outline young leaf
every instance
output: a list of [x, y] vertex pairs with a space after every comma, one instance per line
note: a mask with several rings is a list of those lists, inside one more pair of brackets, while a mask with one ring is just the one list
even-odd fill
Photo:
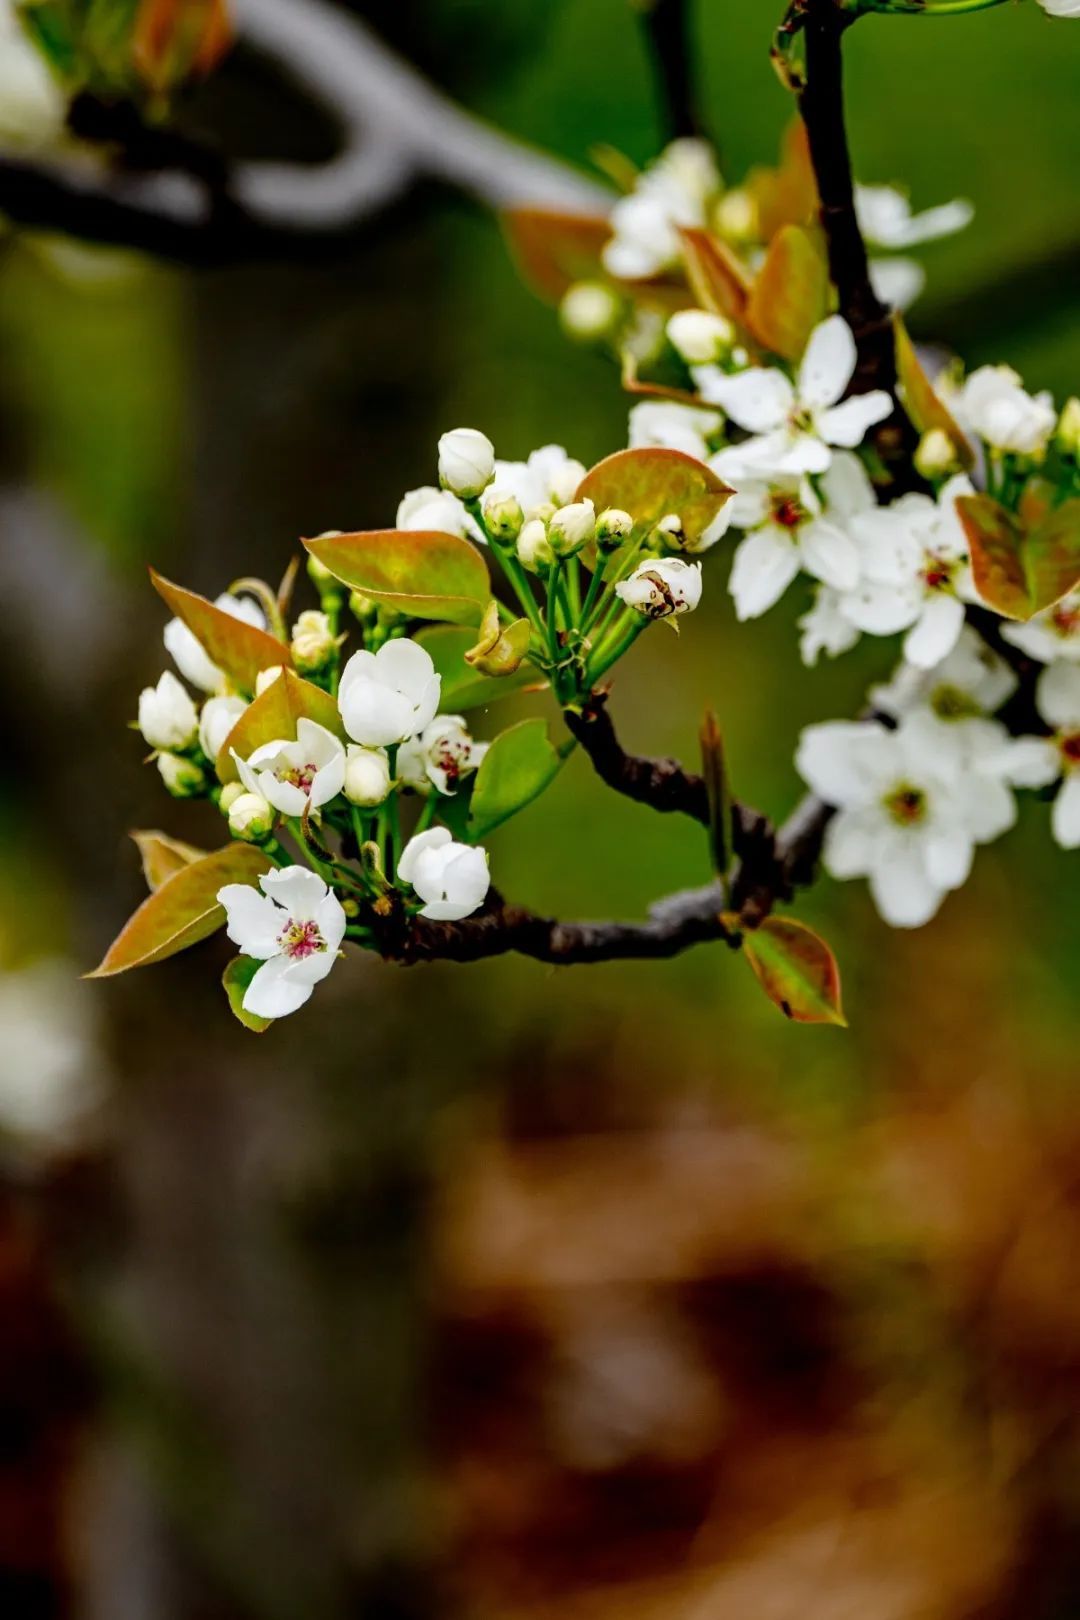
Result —
[[603, 215], [570, 214], [537, 207], [522, 206], [510, 209], [503, 214], [503, 225], [511, 251], [523, 280], [542, 298], [557, 304], [569, 288], [577, 281], [607, 279], [602, 264], [602, 249], [612, 235], [610, 221]]
[[1025, 528], [1022, 520], [988, 495], [961, 496], [955, 503], [969, 543], [974, 584], [982, 599], [1004, 617], [1022, 621], [1060, 600], [1080, 584], [1080, 497], [1037, 515], [1033, 528]]
[[477, 842], [534, 800], [551, 784], [561, 768], [562, 758], [549, 740], [545, 721], [538, 718], [521, 721], [498, 736], [487, 751], [476, 775], [472, 796], [469, 835]]
[[229, 883], [253, 883], [273, 865], [267, 856], [252, 845], [233, 843], [183, 867], [162, 883], [131, 917], [98, 966], [87, 978], [105, 977], [160, 961], [209, 936], [221, 926], [226, 915], [215, 897], [222, 886]]
[[898, 389], [906, 413], [920, 435], [935, 429], [943, 431], [954, 446], [960, 466], [970, 470], [974, 460], [972, 448], [967, 438], [938, 394], [924, 370], [901, 315], [897, 312], [893, 316]]
[[819, 201], [806, 128], [802, 119], [796, 116], [786, 128], [779, 167], [760, 166], [750, 170], [743, 185], [756, 206], [758, 234], [767, 243], [786, 225], [810, 225], [818, 218]]
[[756, 928], [745, 932], [742, 951], [769, 997], [790, 1020], [797, 1022], [847, 1026], [842, 1010], [839, 971], [833, 954], [826, 942], [806, 926], [791, 919], [769, 916]]
[[305, 717], [316, 722], [344, 741], [346, 737], [336, 701], [332, 696], [285, 668], [248, 706], [227, 736], [218, 755], [215, 768], [222, 783], [236, 780], [238, 773], [232, 754], [233, 749], [242, 759], [247, 759], [255, 749], [267, 742], [295, 738], [297, 721]]
[[773, 236], [764, 262], [755, 280], [746, 311], [746, 323], [753, 335], [763, 347], [793, 362], [800, 360], [812, 330], [828, 314], [829, 278], [827, 262], [819, 232], [796, 225], [785, 225]]
[[257, 1015], [245, 1010], [242, 1004], [243, 998], [252, 979], [262, 963], [250, 957], [237, 956], [228, 963], [222, 975], [222, 983], [226, 993], [231, 1011], [244, 1027], [256, 1033], [263, 1033], [275, 1020]]
[[714, 868], [718, 875], [723, 876], [727, 873], [730, 857], [729, 832], [731, 811], [722, 738], [716, 715], [709, 709], [704, 718], [700, 733], [703, 773], [706, 786], [709, 810], [709, 829]]
[[624, 449], [605, 458], [588, 472], [576, 491], [576, 500], [592, 499], [598, 514], [608, 507], [620, 508], [633, 516], [636, 532], [648, 531], [668, 513], [678, 514], [688, 540], [693, 543], [710, 527], [733, 493], [705, 464], [679, 451], [660, 448]]
[[204, 598], [172, 583], [151, 568], [150, 575], [154, 587], [176, 616], [182, 620], [196, 637], [212, 661], [244, 692], [253, 693], [257, 676], [264, 669], [291, 663], [289, 648], [266, 631], [235, 618]]
[[745, 327], [752, 282], [740, 261], [725, 243], [707, 231], [699, 228], [685, 228], [680, 230], [688, 279], [694, 296], [701, 307], [731, 320], [738, 326]]
[[[416, 639], [428, 652], [442, 680], [440, 707], [443, 712], [461, 712], [493, 702], [538, 681], [538, 670], [523, 663], [514, 673], [496, 678], [482, 673], [466, 661], [465, 654], [473, 650], [476, 639], [476, 631], [453, 625], [436, 625], [419, 630]], [[504, 634], [509, 635], [512, 625]]]
[[410, 617], [476, 625], [492, 595], [487, 566], [478, 548], [457, 535], [435, 531], [387, 530], [323, 536], [303, 542], [308, 551], [346, 585]]
[[174, 839], [163, 832], [155, 830], [134, 830], [131, 835], [139, 850], [144, 876], [151, 892], [159, 889], [165, 881], [183, 868], [204, 857], [208, 852]]

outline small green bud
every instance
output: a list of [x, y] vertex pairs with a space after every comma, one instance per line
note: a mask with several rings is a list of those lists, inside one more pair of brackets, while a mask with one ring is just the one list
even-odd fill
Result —
[[244, 792], [233, 800], [228, 812], [229, 829], [233, 836], [246, 842], [259, 843], [269, 836], [274, 824], [274, 810], [260, 794]]
[[[321, 597], [343, 594], [344, 586], [316, 556], [309, 553], [306, 566], [308, 576]], [[343, 531], [328, 531], [318, 538], [336, 538]]]
[[360, 624], [367, 625], [374, 621], [378, 612], [378, 603], [364, 593], [354, 590], [350, 593], [348, 601], [350, 610]]
[[242, 783], [238, 781], [227, 783], [222, 789], [219, 800], [219, 805], [223, 814], [228, 815], [233, 804], [247, 792]]
[[169, 752], [160, 752], [157, 756], [157, 766], [165, 787], [172, 796], [183, 799], [201, 796], [208, 790], [208, 781], [202, 768], [194, 761]]
[[500, 494], [494, 491], [483, 502], [483, 516], [485, 524], [492, 537], [503, 540], [515, 540], [523, 526], [524, 516], [520, 503], [513, 494]]
[[1056, 430], [1056, 440], [1061, 453], [1076, 459], [1080, 459], [1080, 398], [1073, 396], [1066, 403], [1062, 411]]
[[914, 464], [920, 475], [929, 480], [945, 477], [957, 469], [958, 461], [956, 448], [950, 436], [941, 428], [933, 428], [923, 435], [915, 451]]
[[563, 296], [559, 309], [559, 319], [564, 331], [568, 337], [583, 343], [599, 343], [614, 335], [623, 318], [624, 304], [614, 289], [602, 282], [583, 281], [572, 284]]
[[319, 610], [306, 610], [300, 614], [294, 626], [290, 649], [296, 669], [302, 674], [311, 674], [320, 672], [332, 658], [336, 648], [336, 643], [327, 614]]
[[593, 537], [595, 530], [595, 513], [593, 501], [585, 500], [568, 504], [558, 509], [551, 518], [548, 527], [548, 541], [555, 555], [565, 559], [576, 555]]
[[617, 549], [632, 533], [634, 521], [630, 513], [618, 508], [609, 508], [601, 512], [596, 520], [595, 533], [597, 544], [602, 552], [611, 552]]

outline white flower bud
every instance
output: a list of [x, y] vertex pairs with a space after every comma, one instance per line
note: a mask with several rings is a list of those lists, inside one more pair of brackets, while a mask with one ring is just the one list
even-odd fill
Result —
[[668, 339], [687, 364], [694, 365], [715, 363], [729, 352], [735, 340], [736, 332], [732, 323], [720, 315], [701, 309], [687, 309], [675, 313], [668, 321], [666, 329]]
[[290, 648], [296, 669], [303, 674], [315, 673], [324, 668], [334, 654], [336, 643], [327, 613], [319, 610], [306, 610], [300, 614], [293, 628], [292, 639]]
[[199, 741], [203, 752], [211, 762], [216, 759], [234, 726], [247, 707], [245, 699], [230, 695], [210, 698], [204, 703], [199, 722]]
[[634, 523], [631, 514], [621, 509], [609, 508], [600, 513], [596, 521], [595, 532], [597, 543], [602, 551], [613, 551], [632, 534]]
[[1062, 411], [1056, 430], [1056, 441], [1062, 453], [1074, 458], [1080, 458], [1080, 398], [1073, 396], [1066, 403]]
[[206, 790], [207, 780], [201, 767], [191, 760], [173, 753], [162, 752], [157, 755], [157, 766], [165, 787], [172, 796], [179, 798], [189, 798], [201, 795]]
[[548, 540], [553, 551], [559, 558], [570, 558], [592, 539], [595, 531], [595, 509], [591, 498], [560, 507], [552, 516], [548, 528]]
[[471, 428], [458, 428], [440, 436], [438, 468], [441, 485], [463, 499], [478, 497], [492, 480], [495, 468], [494, 446], [483, 433]]
[[242, 792], [232, 800], [227, 813], [229, 828], [233, 836], [248, 842], [257, 843], [266, 838], [272, 830], [274, 822], [274, 810], [261, 795], [249, 792]]
[[282, 674], [282, 666], [274, 665], [259, 671], [256, 677], [255, 688], [256, 696], [260, 695]]
[[920, 440], [914, 455], [914, 466], [921, 476], [930, 480], [946, 476], [957, 469], [957, 451], [949, 435], [941, 428], [934, 428], [925, 433]]
[[516, 548], [518, 559], [527, 570], [536, 573], [546, 572], [555, 558], [545, 522], [539, 518], [532, 518], [524, 525], [517, 539]]
[[227, 817], [234, 803], [248, 792], [241, 781], [233, 781], [226, 784], [222, 789], [219, 800], [219, 807], [223, 815]]
[[715, 215], [716, 225], [720, 235], [732, 243], [744, 243], [756, 240], [760, 231], [760, 223], [758, 206], [752, 194], [743, 188], [736, 188], [727, 192], [717, 205]]
[[693, 611], [699, 604], [702, 592], [701, 563], [689, 564], [677, 557], [642, 561], [627, 579], [617, 584], [614, 590], [622, 601], [648, 618], [662, 618]]
[[398, 879], [411, 885], [424, 904], [420, 914], [432, 920], [453, 921], [463, 919], [477, 910], [486, 897], [490, 883], [487, 854], [483, 848], [455, 843], [446, 827], [435, 827], [413, 837], [402, 852], [397, 869]]
[[515, 540], [520, 531], [524, 520], [522, 506], [514, 494], [492, 491], [484, 502], [483, 507], [484, 520], [489, 533], [496, 538], [506, 540]]
[[198, 715], [191, 697], [175, 675], [167, 671], [161, 675], [156, 687], [145, 688], [140, 695], [138, 709], [138, 728], [151, 748], [183, 750], [191, 746], [195, 739], [198, 726]]
[[391, 788], [391, 778], [387, 753], [381, 748], [367, 748], [351, 744], [347, 750], [347, 758], [343, 791], [347, 799], [353, 804], [363, 808], [370, 808], [381, 804], [387, 797]]
[[559, 309], [559, 318], [564, 331], [568, 337], [586, 343], [597, 343], [614, 334], [623, 317], [623, 303], [614, 289], [602, 282], [582, 281], [571, 285], [563, 296]]

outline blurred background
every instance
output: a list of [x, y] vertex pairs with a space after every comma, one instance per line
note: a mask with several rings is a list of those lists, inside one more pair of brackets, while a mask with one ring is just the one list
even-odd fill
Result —
[[[116, 982], [80, 983], [143, 892], [131, 826], [214, 843], [215, 811], [168, 802], [127, 723], [165, 661], [148, 563], [212, 596], [242, 573], [277, 579], [305, 533], [390, 524], [401, 492], [433, 477], [437, 434], [462, 422], [485, 429], [508, 458], [555, 439], [587, 463], [625, 442], [627, 403], [608, 360], [570, 344], [516, 276], [493, 216], [431, 184], [418, 186], [338, 252], [198, 273], [14, 229], [0, 239], [0, 662], [5, 700], [0, 856], [0, 1610], [12, 1620], [398, 1620], [458, 1614], [488, 1620], [1071, 1620], [1080, 1613], [1080, 1140], [1076, 1008], [1080, 939], [1075, 862], [1049, 841], [1046, 806], [1032, 802], [932, 925], [910, 936], [883, 927], [860, 884], [819, 884], [799, 905], [840, 958], [850, 1030], [788, 1027], [728, 953], [702, 948], [671, 962], [553, 970], [514, 958], [466, 968], [395, 969], [354, 954], [305, 1012], [259, 1041], [232, 1021], [219, 986], [223, 939]], [[1080, 377], [1077, 36], [1027, 4], [956, 20], [868, 19], [849, 40], [850, 130], [861, 180], [906, 182], [918, 207], [969, 195], [976, 223], [924, 253], [931, 281], [909, 324], [976, 362], [1006, 360], [1063, 400]], [[471, 112], [583, 169], [600, 141], [647, 161], [663, 140], [640, 22], [622, 0], [404, 0], [354, 9]], [[852, 712], [895, 654], [878, 642], [808, 674], [797, 661], [797, 591], [763, 621], [739, 627], [718, 577], [679, 642], [652, 631], [619, 671], [613, 709], [628, 747], [692, 757], [702, 709], [718, 709], [737, 793], [780, 817], [799, 794], [790, 759], [802, 724]], [[704, 841], [692, 827], [612, 797], [576, 756], [548, 795], [490, 842], [495, 881], [512, 898], [564, 916], [639, 916], [653, 896], [708, 877]], [[730, 180], [774, 156], [791, 109], [766, 60], [775, 7], [760, 0], [697, 7], [703, 104]], [[333, 135], [275, 76], [240, 52], [198, 94], [189, 115], [247, 152], [318, 157]], [[514, 701], [480, 722], [489, 735], [515, 715]]]

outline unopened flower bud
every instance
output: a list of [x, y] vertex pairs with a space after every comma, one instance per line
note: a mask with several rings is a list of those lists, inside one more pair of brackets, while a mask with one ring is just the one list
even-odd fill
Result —
[[729, 352], [735, 340], [736, 333], [732, 323], [720, 315], [701, 309], [686, 309], [676, 313], [668, 321], [666, 329], [668, 340], [688, 365], [714, 364]]
[[186, 749], [194, 742], [198, 726], [198, 715], [191, 697], [176, 676], [167, 671], [161, 675], [156, 687], [147, 687], [140, 694], [138, 709], [138, 727], [149, 746], [156, 749]]
[[557, 557], [564, 558], [572, 557], [593, 538], [595, 530], [595, 511], [593, 502], [589, 499], [562, 506], [553, 514], [548, 527], [549, 544]]
[[623, 303], [616, 292], [603, 282], [581, 281], [571, 285], [563, 296], [559, 309], [560, 322], [567, 336], [584, 343], [598, 343], [614, 334], [623, 317]]
[[554, 552], [548, 536], [547, 526], [542, 519], [534, 518], [525, 523], [517, 539], [516, 548], [518, 559], [527, 570], [535, 573], [546, 572], [554, 558]]
[[742, 188], [735, 188], [726, 193], [716, 207], [716, 225], [720, 235], [732, 243], [746, 243], [756, 239], [760, 231], [759, 211], [756, 201], [750, 192]]
[[687, 538], [681, 517], [676, 513], [667, 513], [659, 520], [652, 533], [651, 540], [657, 545], [666, 550], [681, 550], [686, 547]]
[[627, 579], [615, 585], [616, 595], [627, 605], [649, 618], [665, 618], [693, 611], [699, 604], [702, 592], [701, 563], [689, 564], [677, 557], [642, 561]]
[[261, 795], [249, 792], [242, 792], [232, 802], [228, 810], [228, 824], [232, 835], [246, 842], [257, 843], [269, 836], [274, 824], [274, 811]]
[[391, 778], [388, 757], [384, 749], [350, 745], [348, 749], [343, 791], [348, 800], [359, 807], [368, 808], [381, 804], [387, 797], [391, 788]]
[[491, 442], [483, 433], [471, 428], [458, 428], [440, 436], [438, 468], [441, 485], [463, 499], [479, 497], [494, 477], [494, 448]]
[[1068, 400], [1063, 408], [1056, 430], [1057, 445], [1063, 454], [1080, 460], [1080, 398], [1073, 396]]
[[259, 671], [256, 677], [255, 692], [257, 696], [262, 694], [282, 673], [282, 665], [273, 665]]
[[[331, 572], [316, 556], [308, 554], [306, 568], [309, 578], [321, 597], [341, 593], [344, 587]], [[328, 531], [317, 537], [320, 539], [337, 537], [343, 531]]]
[[360, 624], [367, 625], [374, 620], [378, 611], [378, 604], [372, 598], [357, 590], [353, 590], [349, 596], [348, 603], [350, 611]]
[[234, 781], [226, 784], [222, 789], [219, 800], [219, 807], [224, 815], [228, 816], [232, 807], [238, 799], [245, 795], [248, 791], [240, 781]]
[[512, 494], [498, 494], [491, 492], [483, 504], [483, 513], [484, 521], [490, 535], [495, 538], [505, 540], [515, 540], [520, 531], [525, 518], [519, 500]]
[[169, 793], [176, 798], [188, 798], [200, 796], [206, 789], [207, 780], [201, 767], [191, 760], [170, 752], [160, 752], [157, 757], [157, 766], [163, 782]]
[[632, 533], [634, 522], [630, 513], [618, 508], [609, 508], [601, 512], [596, 520], [595, 532], [597, 543], [601, 551], [608, 552], [616, 550]]
[[914, 464], [920, 475], [929, 480], [944, 477], [956, 470], [958, 463], [956, 447], [948, 434], [941, 428], [933, 428], [923, 435], [915, 451]]
[[290, 649], [296, 669], [303, 674], [315, 673], [323, 669], [332, 657], [336, 647], [336, 642], [327, 614], [320, 610], [306, 610], [300, 614], [293, 628], [293, 635]]

